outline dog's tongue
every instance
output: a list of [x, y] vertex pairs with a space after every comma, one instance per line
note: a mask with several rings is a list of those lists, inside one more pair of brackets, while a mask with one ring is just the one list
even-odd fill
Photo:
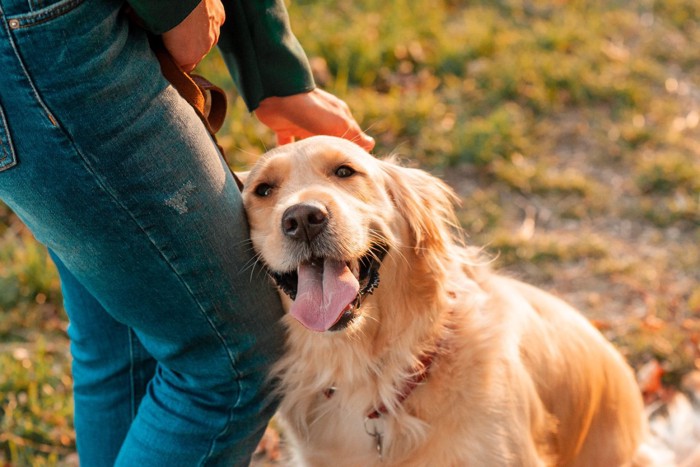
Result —
[[348, 305], [353, 302], [359, 290], [359, 285], [358, 281], [344, 262], [326, 259], [322, 265], [302, 264], [298, 267], [298, 284], [296, 298], [291, 307], [290, 313], [307, 328], [319, 332], [328, 330], [337, 322]]

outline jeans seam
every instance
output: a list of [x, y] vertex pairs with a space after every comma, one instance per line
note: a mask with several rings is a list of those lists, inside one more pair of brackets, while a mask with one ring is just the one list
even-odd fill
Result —
[[101, 178], [90, 162], [78, 147], [68, 132], [64, 130], [63, 132], [80, 158], [87, 171], [91, 174], [97, 184], [119, 208], [123, 210], [145, 236], [158, 253], [162, 259], [183, 286], [218, 339], [224, 350], [228, 358], [232, 370], [236, 378], [237, 392], [238, 393], [235, 405], [239, 405], [242, 392], [241, 381], [241, 375], [236, 367], [236, 361], [226, 341], [207, 311], [196, 297], [186, 280], [182, 276], [177, 270], [175, 266], [167, 257], [154, 240], [138, 221], [131, 211], [120, 201], [117, 195]]
[[130, 360], [129, 365], [130, 391], [131, 418], [132, 422], [136, 415], [135, 405], [136, 391], [136, 385], [134, 371], [135, 366], [134, 361], [134, 357], [133, 334], [131, 328], [127, 327], [128, 338], [129, 346], [129, 356]]
[[233, 411], [229, 411], [227, 420], [222, 429], [217, 435], [212, 438], [211, 443], [209, 449], [202, 459], [200, 466], [204, 467], [213, 454], [218, 440], [222, 437], [229, 431], [233, 421], [234, 416]]
[[6, 21], [1, 22], [6, 31], [10, 44], [24, 75], [28, 82], [33, 94], [41, 108], [43, 109], [47, 117], [53, 126], [58, 127], [57, 121], [39, 93], [27, 69], [15, 42], [14, 37], [11, 33]]
[[0, 171], [3, 171], [16, 165], [17, 161], [15, 157], [10, 133], [6, 118], [2, 106], [0, 106]]
[[[2, 137], [0, 137], [0, 148], [1, 152], [0, 157], [0, 166], [8, 159], [10, 158], [10, 152], [6, 146], [4, 142]], [[2, 119], [3, 126], [0, 130], [4, 130], [7, 134], [7, 129], [5, 125], [4, 116], [2, 115], [2, 111], [0, 108], [0, 119]]]
[[43, 8], [43, 1], [45, 0], [29, 0], [30, 8], [32, 11], [36, 11], [42, 8]]

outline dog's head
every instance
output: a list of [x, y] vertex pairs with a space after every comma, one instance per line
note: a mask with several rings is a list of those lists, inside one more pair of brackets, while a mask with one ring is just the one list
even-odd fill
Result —
[[244, 179], [243, 199], [250, 226], [251, 239], [256, 252], [269, 269], [278, 286], [294, 301], [288, 311], [306, 327], [315, 331], [341, 330], [348, 326], [361, 311], [362, 302], [378, 285], [382, 263], [386, 256], [395, 252], [405, 261], [407, 256], [444, 255], [452, 239], [449, 225], [453, 221], [452, 193], [442, 182], [422, 171], [400, 167], [390, 162], [377, 160], [349, 141], [330, 137], [315, 137], [275, 149], [264, 155]]

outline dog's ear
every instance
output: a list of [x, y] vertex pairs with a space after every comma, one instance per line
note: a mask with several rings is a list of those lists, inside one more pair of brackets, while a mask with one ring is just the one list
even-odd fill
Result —
[[381, 166], [385, 174], [385, 186], [400, 214], [407, 223], [410, 230], [412, 245], [417, 254], [428, 251], [440, 254], [445, 253], [455, 238], [455, 232], [458, 225], [454, 210], [454, 206], [459, 200], [453, 190], [442, 181], [422, 170], [402, 167], [389, 160], [382, 162]]
[[239, 172], [237, 171], [233, 173], [235, 177], [241, 186], [238, 188], [242, 189], [245, 184], [250, 173], [250, 171]]

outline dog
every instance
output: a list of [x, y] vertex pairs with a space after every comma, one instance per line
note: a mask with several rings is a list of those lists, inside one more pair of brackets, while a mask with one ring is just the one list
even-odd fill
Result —
[[479, 248], [466, 246], [454, 214], [455, 195], [445, 183], [421, 170], [402, 167], [391, 160], [378, 160], [351, 142], [322, 135], [277, 148], [263, 155], [244, 180], [243, 198], [253, 247], [280, 291], [286, 312], [283, 320], [288, 330], [285, 354], [273, 370], [281, 391], [280, 421], [294, 453], [293, 466], [538, 466], [605, 467], [632, 465], [646, 432], [643, 404], [633, 372], [613, 346], [576, 310], [548, 293], [492, 271]]

